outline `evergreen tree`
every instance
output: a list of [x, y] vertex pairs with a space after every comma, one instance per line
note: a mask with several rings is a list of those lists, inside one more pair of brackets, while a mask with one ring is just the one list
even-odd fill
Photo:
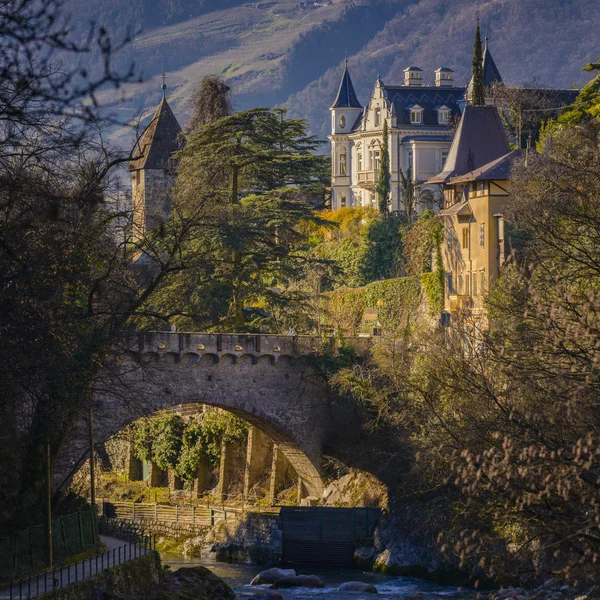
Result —
[[475, 36], [473, 62], [472, 65], [472, 81], [471, 100], [473, 105], [480, 106], [485, 105], [485, 91], [483, 77], [483, 56], [480, 32], [479, 19], [478, 19]]
[[389, 136], [388, 129], [387, 120], [384, 119], [383, 130], [383, 144], [381, 154], [379, 176], [377, 191], [379, 198], [379, 204], [380, 212], [383, 214], [387, 213], [390, 193], [390, 176], [389, 153], [389, 145], [388, 140]]
[[412, 177], [412, 169], [410, 166], [407, 170], [406, 175], [400, 169], [400, 179], [402, 194], [402, 201], [404, 206], [404, 210], [409, 222], [412, 223], [414, 215], [415, 207], [416, 186]]
[[[296, 297], [286, 291], [289, 282], [296, 277], [304, 265], [303, 251], [306, 241], [299, 229], [299, 223], [318, 219], [312, 205], [316, 186], [326, 187], [329, 169], [328, 158], [314, 153], [322, 143], [306, 133], [306, 123], [302, 120], [286, 119], [284, 110], [259, 108], [234, 114], [203, 126], [200, 131], [188, 137], [185, 149], [179, 153], [180, 162], [174, 196], [174, 215], [193, 213], [204, 203], [203, 223], [207, 226], [198, 233], [194, 247], [189, 248], [189, 262], [193, 263], [197, 254], [204, 257], [197, 273], [191, 268], [184, 274], [176, 274], [154, 305], [171, 311], [171, 321], [182, 327], [195, 327], [212, 322], [212, 326], [240, 331], [255, 327], [246, 323], [245, 309], [250, 305], [272, 312], [273, 308], [289, 304]], [[174, 297], [179, 298], [180, 305], [175, 307]]]

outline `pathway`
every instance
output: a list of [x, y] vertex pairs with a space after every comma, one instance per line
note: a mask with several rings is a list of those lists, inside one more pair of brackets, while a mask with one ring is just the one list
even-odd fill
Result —
[[53, 590], [62, 588], [74, 583], [95, 577], [107, 569], [129, 561], [151, 552], [150, 548], [132, 542], [128, 542], [112, 537], [100, 535], [100, 541], [106, 545], [106, 551], [99, 555], [61, 568], [57, 568], [52, 571], [38, 574], [12, 584], [12, 588], [0, 589], [0, 600], [20, 600], [35, 598]]

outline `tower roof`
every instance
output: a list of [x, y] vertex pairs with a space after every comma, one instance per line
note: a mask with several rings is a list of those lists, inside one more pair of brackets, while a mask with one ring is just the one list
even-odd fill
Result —
[[181, 128], [164, 96], [151, 121], [145, 131], [139, 144], [139, 151], [140, 157], [130, 162], [127, 168], [128, 172], [144, 169], [168, 169], [169, 161], [173, 153], [181, 149], [180, 138]]
[[486, 36], [485, 40], [483, 54], [483, 81], [485, 87], [490, 87], [495, 83], [502, 83], [503, 81], [502, 77], [496, 65], [489, 49], [488, 40]]
[[340, 84], [337, 96], [330, 109], [339, 108], [362, 108], [362, 106], [358, 100], [347, 67], [347, 60], [345, 63], [344, 72]]
[[[488, 39], [486, 36], [483, 51], [483, 79], [484, 87], [487, 88], [491, 87], [494, 83], [503, 83], [502, 77], [497, 67], [489, 49]], [[473, 81], [471, 76], [467, 89], [467, 94], [470, 99], [472, 93]]]
[[510, 148], [506, 134], [496, 106], [479, 106], [467, 105], [465, 109], [451, 146], [443, 171], [426, 183], [446, 183], [452, 178], [467, 174], [509, 153]]

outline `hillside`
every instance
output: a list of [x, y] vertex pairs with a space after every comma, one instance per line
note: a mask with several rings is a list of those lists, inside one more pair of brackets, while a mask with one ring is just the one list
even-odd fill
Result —
[[[479, 10], [483, 33], [488, 35], [496, 62], [507, 83], [519, 83], [536, 80], [550, 86], [567, 87], [584, 84], [588, 76], [580, 68], [600, 53], [600, 37], [597, 26], [600, 21], [600, 3], [583, 0], [445, 0], [319, 1], [277, 0], [242, 4], [239, 0], [170, 1], [142, 0], [101, 0], [95, 4], [82, 0], [67, 0], [67, 8], [82, 37], [90, 20], [106, 24], [114, 40], [123, 39], [128, 29], [136, 33], [133, 43], [120, 53], [117, 63], [123, 68], [133, 60], [146, 79], [143, 83], [125, 87], [119, 94], [125, 100], [118, 110], [123, 121], [133, 118], [140, 110], [150, 111], [160, 99], [160, 73], [166, 71], [171, 103], [182, 124], [188, 117], [192, 87], [204, 74], [220, 73], [231, 82], [237, 108], [282, 104], [290, 108], [293, 115], [308, 118], [315, 134], [325, 137], [328, 125], [328, 109], [339, 82], [341, 64], [346, 54], [360, 100], [365, 103], [378, 73], [387, 83], [403, 81], [402, 69], [413, 63], [421, 67], [431, 82], [434, 69], [443, 64], [456, 70], [456, 83], [464, 83], [469, 76], [475, 11]], [[86, 56], [86, 66], [93, 69], [97, 58]], [[123, 144], [130, 134], [122, 130], [118, 136]], [[104, 99], [116, 99], [113, 92]]]

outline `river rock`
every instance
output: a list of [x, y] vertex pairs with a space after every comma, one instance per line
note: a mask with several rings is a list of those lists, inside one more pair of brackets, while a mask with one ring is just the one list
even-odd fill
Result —
[[212, 600], [236, 600], [236, 595], [229, 585], [208, 569], [201, 566], [185, 567], [180, 568], [171, 574], [169, 588], [174, 592], [173, 596], [167, 596], [174, 599], [185, 598], [195, 599], [208, 598]]
[[358, 592], [376, 594], [378, 593], [377, 589], [373, 585], [361, 582], [345, 582], [339, 586], [338, 591], [343, 592]]
[[373, 566], [375, 559], [376, 553], [374, 547], [360, 547], [355, 550], [353, 558], [356, 565], [360, 568], [366, 570], [371, 570]]
[[288, 569], [272, 568], [261, 572], [252, 579], [250, 585], [273, 584], [281, 578], [290, 576], [295, 577], [296, 573], [294, 569]]
[[324, 588], [324, 583], [320, 578], [314, 575], [299, 575], [297, 576], [286, 576], [276, 581], [273, 585], [274, 588], [309, 587], [318, 588]]

